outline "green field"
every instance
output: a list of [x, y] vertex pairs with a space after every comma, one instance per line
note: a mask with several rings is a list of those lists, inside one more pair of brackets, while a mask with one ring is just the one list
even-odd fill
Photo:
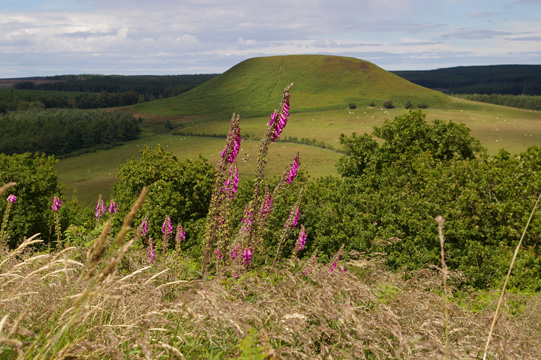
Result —
[[[75, 193], [79, 200], [89, 204], [95, 202], [101, 193], [105, 198], [109, 197], [111, 186], [115, 183], [118, 167], [131, 158], [140, 156], [140, 150], [147, 146], [153, 147], [160, 143], [167, 151], [173, 152], [179, 159], [196, 159], [200, 154], [212, 163], [217, 163], [220, 153], [225, 145], [225, 139], [219, 138], [162, 135], [134, 141], [110, 150], [100, 151], [58, 161], [57, 168], [59, 172], [60, 182], [67, 184], [66, 195], [71, 196]], [[298, 144], [282, 143], [277, 142], [271, 148], [268, 158], [267, 174], [271, 177], [281, 175], [298, 150], [301, 155], [301, 166], [310, 176], [317, 177], [336, 173], [334, 165], [341, 155], [336, 152], [316, 147]], [[238, 162], [240, 176], [255, 177], [255, 168], [257, 160], [259, 142], [252, 140], [243, 140]]]
[[[467, 125], [492, 155], [503, 148], [515, 154], [541, 143], [541, 112], [499, 106], [456, 98], [412, 84], [369, 63], [358, 59], [328, 56], [277, 56], [247, 60], [189, 92], [171, 98], [144, 103], [122, 109], [145, 119], [143, 123], [145, 138], [134, 141], [108, 151], [101, 151], [59, 161], [58, 166], [60, 181], [68, 185], [67, 196], [76, 190], [78, 198], [86, 203], [94, 202], [98, 195], [109, 196], [110, 188], [115, 181], [118, 167], [134, 156], [145, 146], [162, 145], [181, 159], [195, 158], [200, 154], [215, 164], [224, 145], [231, 115], [234, 111], [241, 115], [241, 134], [244, 140], [239, 159], [241, 176], [254, 176], [259, 140], [266, 130], [270, 114], [279, 104], [283, 88], [295, 81], [291, 94], [291, 116], [279, 142], [272, 146], [269, 156], [268, 176], [279, 176], [296, 151], [300, 151], [301, 167], [312, 177], [337, 174], [334, 164], [342, 154], [329, 149], [340, 150], [339, 134], [371, 132], [374, 127], [407, 111], [403, 104], [408, 100], [415, 105], [424, 101], [429, 107], [423, 110], [428, 120], [450, 120]], [[175, 129], [164, 135], [163, 124], [168, 120]], [[385, 109], [380, 104], [391, 99], [396, 107], [392, 109]], [[299, 144], [314, 141], [327, 149]], [[352, 101], [358, 106], [355, 110], [347, 107]], [[373, 101], [377, 106], [368, 106]]]

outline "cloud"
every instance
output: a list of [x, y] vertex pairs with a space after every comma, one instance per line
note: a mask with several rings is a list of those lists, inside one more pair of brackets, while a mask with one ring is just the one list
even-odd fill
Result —
[[492, 17], [496, 15], [498, 15], [501, 13], [493, 12], [478, 12], [472, 11], [474, 12], [469, 12], [467, 15], [472, 18], [476, 19], [483, 18]]
[[506, 32], [493, 30], [483, 29], [461, 29], [456, 31], [448, 33], [441, 35], [441, 38], [454, 38], [474, 40], [483, 39], [489, 39], [506, 35], [512, 35], [513, 33]]

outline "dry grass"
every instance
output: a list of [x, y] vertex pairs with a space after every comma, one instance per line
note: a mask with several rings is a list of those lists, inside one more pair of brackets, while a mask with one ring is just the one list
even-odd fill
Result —
[[[359, 259], [345, 264], [348, 272], [330, 271], [326, 265], [314, 264], [306, 276], [302, 270], [307, 265], [296, 260], [283, 261], [277, 269], [262, 267], [237, 279], [220, 277], [203, 280], [194, 275], [195, 264], [189, 259], [183, 259], [178, 277], [172, 277], [175, 255], [159, 259], [149, 266], [144, 250], [133, 248], [131, 241], [109, 255], [91, 256], [100, 247], [95, 247], [86, 255], [86, 249], [70, 248], [51, 253], [39, 253], [32, 250], [36, 238], [26, 240], [19, 249], [3, 254], [0, 266], [0, 359], [79, 359], [242, 358], [251, 351], [258, 358], [297, 359], [420, 359], [445, 357], [445, 333], [441, 281], [438, 270], [428, 269], [414, 273], [391, 273], [384, 270], [376, 260]], [[541, 297], [508, 294], [504, 300], [501, 315], [496, 326], [489, 355], [493, 359], [535, 359], [541, 352]], [[480, 357], [495, 304], [477, 314], [451, 302], [449, 308], [449, 345], [452, 358], [472, 359]], [[522, 303], [521, 312], [513, 315], [509, 304]], [[108, 235], [105, 244], [113, 247], [113, 236]], [[95, 275], [92, 266], [99, 261]]]

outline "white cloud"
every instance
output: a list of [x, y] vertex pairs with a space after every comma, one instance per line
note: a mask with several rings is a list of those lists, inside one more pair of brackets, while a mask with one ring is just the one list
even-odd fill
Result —
[[[500, 12], [507, 0], [497, 0], [489, 2], [410, 0], [371, 1], [365, 0], [266, 0], [156, 0], [150, 1], [130, 0], [56, 0], [38, 9], [35, 1], [17, 0], [24, 4], [9, 8], [0, 3], [3, 14], [0, 18], [0, 64], [0, 77], [9, 69], [23, 74], [40, 69], [60, 73], [69, 68], [74, 73], [87, 71], [121, 73], [137, 71], [144, 73], [173, 73], [214, 69], [208, 72], [222, 71], [249, 57], [267, 55], [320, 53], [353, 56], [406, 68], [419, 66], [436, 67], [444, 58], [446, 63], [488, 60], [488, 54], [494, 54], [493, 63], [516, 60], [514, 53], [528, 54], [528, 61], [541, 61], [531, 49], [541, 35], [539, 14], [529, 10], [526, 15], [514, 9], [530, 9], [533, 1], [518, 0], [523, 6]], [[490, 22], [497, 15], [498, 21]]]

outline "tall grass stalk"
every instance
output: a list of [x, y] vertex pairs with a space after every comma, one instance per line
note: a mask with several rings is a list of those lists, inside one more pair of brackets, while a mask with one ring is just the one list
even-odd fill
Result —
[[541, 198], [541, 193], [540, 193], [530, 215], [530, 216], [526, 224], [521, 237], [515, 249], [511, 263], [506, 277], [501, 292], [493, 319], [487, 339], [485, 347], [483, 356], [483, 360], [486, 360], [491, 339], [494, 328], [497, 318], [498, 314], [505, 292], [505, 290], [519, 250], [521, 246], [527, 230], [529, 226]]
[[449, 322], [448, 299], [448, 287], [447, 283], [448, 271], [447, 266], [445, 261], [444, 242], [443, 228], [445, 220], [440, 214], [435, 219], [438, 225], [438, 231], [440, 243], [441, 253], [441, 267], [443, 280], [444, 300], [444, 311], [445, 321], [444, 325], [445, 329], [445, 355], [448, 360], [449, 356]]

